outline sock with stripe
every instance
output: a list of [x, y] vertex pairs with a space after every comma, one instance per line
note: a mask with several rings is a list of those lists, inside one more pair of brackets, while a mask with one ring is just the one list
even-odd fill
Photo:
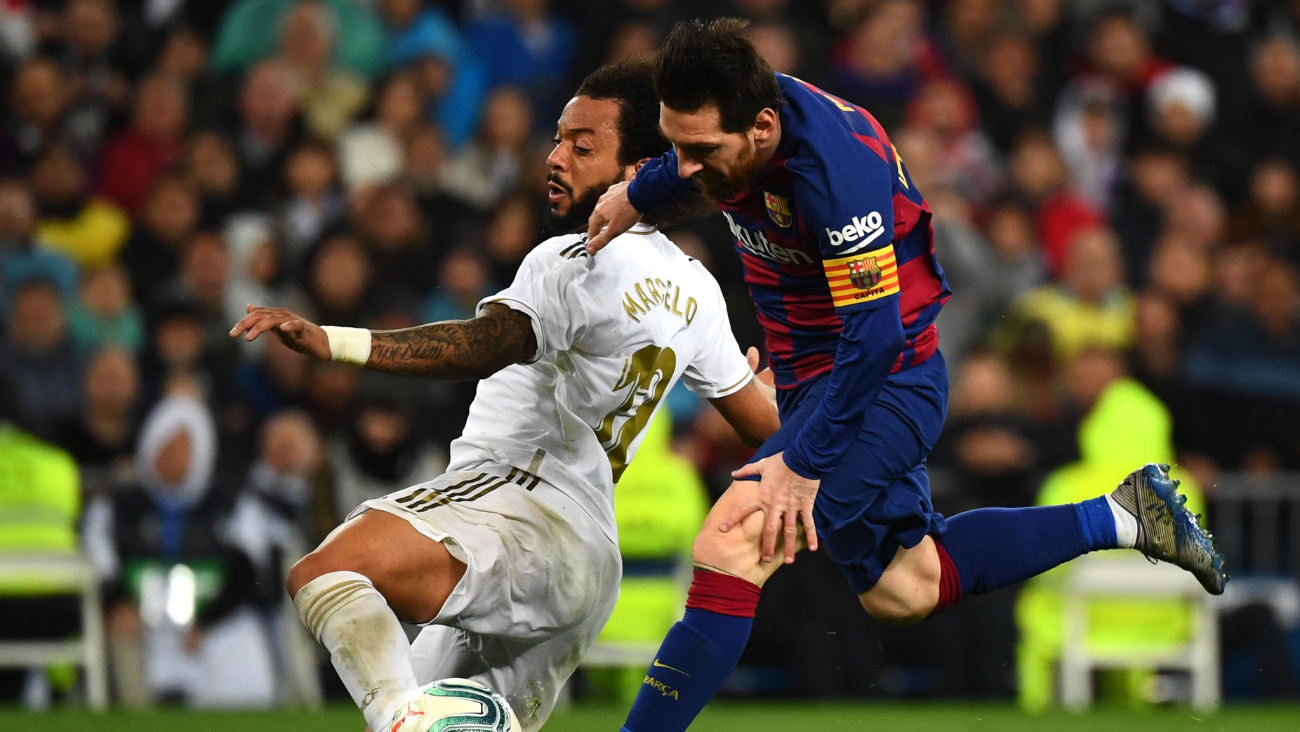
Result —
[[758, 586], [738, 577], [696, 568], [683, 620], [675, 624], [666, 636], [635, 700], [622, 732], [684, 732], [735, 669], [747, 643], [760, 593]]
[[941, 612], [965, 594], [976, 595], [1020, 582], [1047, 571], [1064, 562], [1092, 551], [1119, 548], [1115, 517], [1106, 496], [1074, 504], [1010, 509], [998, 508], [978, 509], [957, 514], [947, 519], [948, 529], [938, 542], [941, 571], [939, 603], [934, 612]]
[[400, 623], [383, 597], [365, 576], [352, 572], [331, 572], [321, 576], [303, 586], [293, 599], [300, 616], [313, 635], [330, 653], [333, 665], [354, 701], [362, 711], [371, 730], [385, 730], [398, 706], [418, 689], [412, 665], [411, 647]]

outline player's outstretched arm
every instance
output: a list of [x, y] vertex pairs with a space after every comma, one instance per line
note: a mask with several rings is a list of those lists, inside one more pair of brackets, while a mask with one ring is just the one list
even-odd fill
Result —
[[372, 331], [371, 354], [365, 365], [369, 368], [395, 374], [435, 379], [478, 379], [485, 378], [506, 367], [531, 358], [538, 348], [530, 317], [503, 304], [490, 303], [473, 319], [461, 321], [446, 321], [391, 331]]
[[[271, 332], [292, 349], [317, 359], [348, 362], [388, 373], [421, 378], [450, 380], [485, 378], [505, 367], [531, 358], [538, 348], [530, 317], [501, 304], [492, 303], [484, 306], [476, 318], [460, 321], [445, 321], [391, 331], [364, 331], [360, 329], [337, 329], [333, 334], [285, 309], [248, 306], [248, 315], [231, 330], [230, 335], [252, 341], [265, 332]], [[368, 346], [355, 340], [368, 337]]]

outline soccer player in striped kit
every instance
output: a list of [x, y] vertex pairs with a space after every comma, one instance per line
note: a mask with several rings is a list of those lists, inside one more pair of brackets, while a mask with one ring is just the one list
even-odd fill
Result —
[[1226, 578], [1209, 536], [1185, 508], [1166, 466], [1147, 465], [1131, 473], [1113, 492], [1072, 506], [973, 510], [944, 519], [932, 506], [925, 461], [945, 422], [948, 379], [934, 320], [950, 293], [934, 249], [930, 210], [881, 126], [866, 110], [790, 76], [775, 74], [743, 35], [743, 20], [679, 23], [661, 47], [655, 70], [661, 128], [674, 149], [642, 167], [631, 183], [610, 187], [589, 221], [589, 251], [595, 252], [647, 212], [697, 188], [716, 203], [729, 223], [767, 342], [783, 426], [734, 477], [739, 479], [712, 510], [694, 546], [696, 569], [685, 616], [666, 637], [624, 727], [627, 732], [682, 732], [733, 670], [746, 644], [762, 583], [775, 571], [778, 542], [786, 563], [793, 561], [802, 533], [813, 548], [822, 541], [871, 616], [889, 623], [913, 623], [941, 611], [966, 594], [978, 594], [1019, 582], [1092, 550], [1133, 548], [1192, 571], [1210, 593], [1221, 594]]

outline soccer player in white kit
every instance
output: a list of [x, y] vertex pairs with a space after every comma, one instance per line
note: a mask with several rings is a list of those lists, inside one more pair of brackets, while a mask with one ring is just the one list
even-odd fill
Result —
[[[616, 603], [621, 574], [612, 489], [640, 444], [644, 429], [678, 380], [715, 405], [746, 442], [757, 445], [780, 427], [774, 402], [734, 340], [719, 286], [708, 272], [649, 224], [639, 224], [590, 259], [582, 234], [566, 234], [544, 241], [525, 258], [512, 285], [480, 303], [477, 317], [388, 332], [317, 326], [284, 309], [255, 307], [230, 333], [251, 340], [268, 331], [301, 353], [403, 375], [443, 379], [482, 378], [462, 436], [452, 443], [448, 472], [432, 480], [363, 504], [289, 575], [288, 589], [306, 625], [330, 652], [333, 664], [373, 730], [421, 732], [433, 721], [405, 713], [420, 684], [449, 676], [482, 682], [506, 697], [527, 731], [543, 725], [563, 685], [598, 635]], [[639, 165], [670, 147], [658, 132], [658, 109], [647, 61], [604, 66], [587, 78], [562, 113], [549, 165], [548, 228], [558, 232], [582, 229], [597, 199], [611, 184], [631, 179]], [[398, 619], [425, 627], [409, 645]]]

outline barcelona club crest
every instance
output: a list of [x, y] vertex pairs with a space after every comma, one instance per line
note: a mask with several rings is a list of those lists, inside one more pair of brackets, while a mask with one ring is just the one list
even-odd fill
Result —
[[866, 258], [853, 261], [848, 263], [849, 277], [852, 284], [860, 290], [869, 290], [880, 283], [882, 274], [881, 270], [877, 263], [876, 257], [866, 257]]
[[769, 216], [775, 224], [783, 228], [787, 228], [791, 226], [792, 222], [792, 216], [788, 199], [765, 191], [764, 194], [764, 201]]

